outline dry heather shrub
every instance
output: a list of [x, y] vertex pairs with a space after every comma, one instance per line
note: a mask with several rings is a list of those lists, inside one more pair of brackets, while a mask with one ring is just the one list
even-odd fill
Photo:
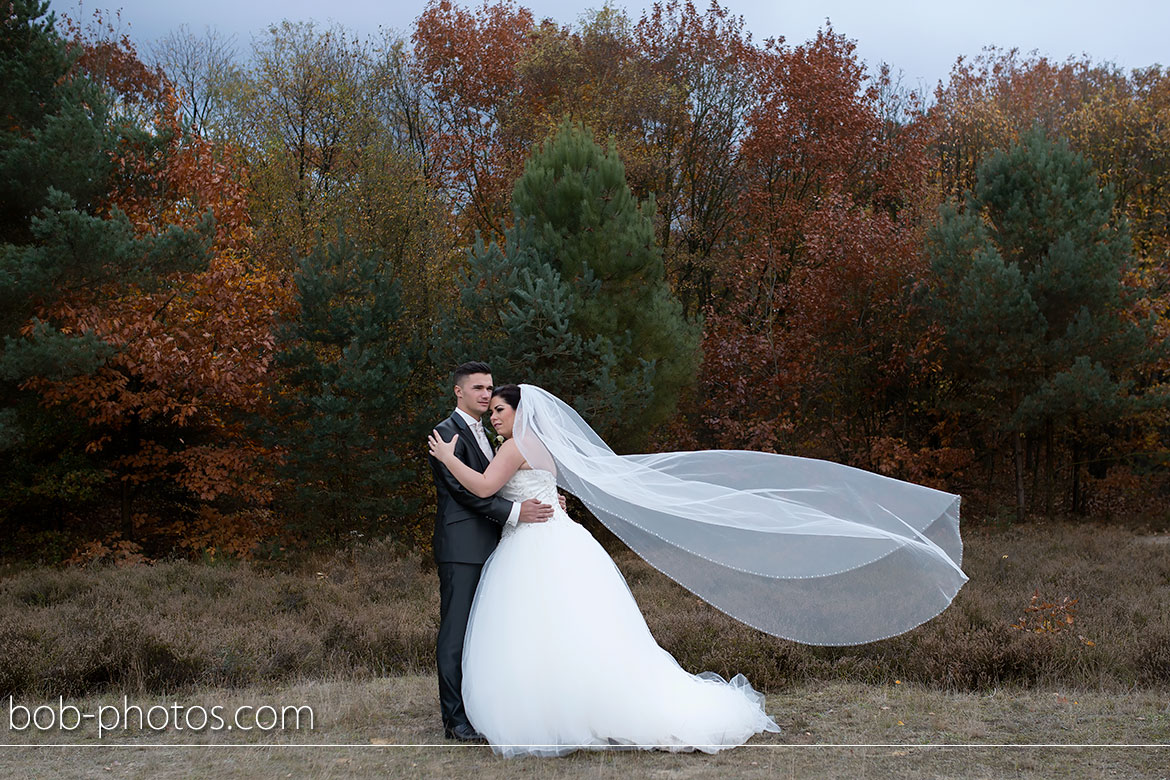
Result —
[[37, 568], [24, 573], [13, 582], [10, 590], [11, 596], [24, 605], [32, 607], [45, 607], [70, 600], [87, 591], [93, 585], [84, 572], [74, 569]]
[[[817, 649], [767, 637], [730, 620], [628, 553], [617, 557], [657, 639], [690, 671], [711, 670], [724, 674], [741, 672], [764, 687], [781, 686], [792, 680], [835, 679], [884, 684], [899, 679], [955, 690], [982, 690], [1007, 685], [1064, 684], [1121, 688], [1137, 683], [1165, 685], [1170, 654], [1170, 546], [1145, 544], [1140, 533], [1101, 525], [1040, 524], [999, 531], [967, 532], [964, 568], [971, 578], [949, 609], [936, 618], [900, 637], [855, 647]], [[1029, 606], [1036, 591], [1053, 603], [1077, 598], [1074, 622], [1063, 631], [1047, 634], [1012, 629]]]
[[911, 657], [913, 662], [900, 664], [905, 678], [956, 690], [980, 690], [1011, 684], [1030, 685], [1061, 678], [1062, 665], [1057, 650], [1048, 637], [1016, 632], [1004, 625], [991, 625], [975, 628], [960, 638], [942, 631], [924, 632]]
[[[170, 691], [185, 685], [239, 686], [264, 681], [431, 671], [439, 610], [437, 577], [383, 544], [369, 542], [278, 569], [255, 564], [198, 565], [182, 562], [128, 568], [32, 569], [0, 578], [0, 696], [24, 693], [79, 695], [111, 687], [132, 692]], [[964, 568], [971, 578], [948, 611], [903, 636], [858, 647], [816, 648], [776, 639], [743, 626], [702, 602], [625, 549], [615, 555], [655, 637], [687, 670], [746, 675], [756, 688], [772, 690], [812, 679], [887, 684], [897, 679], [957, 690], [979, 690], [1007, 685], [1053, 684], [1119, 689], [1135, 685], [1170, 686], [1170, 547], [1126, 530], [1095, 524], [1037, 524], [1006, 529], [967, 528]], [[1050, 603], [1077, 598], [1075, 620], [1066, 630], [1044, 634], [1014, 629], [1034, 593]]]
[[246, 564], [202, 566], [182, 562], [136, 567], [28, 571], [0, 582], [0, 696], [25, 692], [78, 695], [108, 688], [138, 692], [171, 690], [186, 685], [235, 685], [298, 677], [401, 672], [429, 668], [433, 660], [434, 626], [431, 611], [437, 616], [437, 586], [412, 562], [380, 556], [356, 562], [339, 555], [319, 562], [313, 575], [267, 572]]
[[1133, 662], [1138, 671], [1138, 682], [1144, 685], [1157, 686], [1170, 685], [1170, 620], [1164, 615], [1161, 624], [1143, 633], [1137, 641], [1133, 653]]

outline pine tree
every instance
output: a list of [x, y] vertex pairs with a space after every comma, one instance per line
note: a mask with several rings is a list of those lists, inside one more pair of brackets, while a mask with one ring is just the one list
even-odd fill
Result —
[[[581, 303], [581, 291], [597, 293], [597, 282], [583, 279], [577, 290], [532, 250], [530, 232], [514, 227], [505, 231], [504, 244], [476, 242], [459, 282], [461, 309], [446, 314], [436, 331], [438, 338], [431, 359], [440, 370], [470, 360], [486, 360], [493, 368], [496, 383], [525, 382], [555, 390], [604, 435], [613, 436], [619, 429], [625, 407], [620, 401], [649, 403], [648, 393], [639, 398], [620, 398], [614, 375], [619, 345], [599, 334], [587, 339], [574, 328], [574, 320]], [[645, 363], [640, 387], [650, 386], [653, 364]], [[444, 409], [450, 403], [446, 395], [441, 400]]]
[[419, 350], [399, 339], [404, 328], [399, 287], [389, 263], [376, 255], [363, 252], [343, 235], [333, 243], [319, 247], [300, 262], [295, 277], [299, 314], [279, 327], [277, 365], [283, 376], [273, 401], [278, 424], [269, 430], [270, 443], [284, 454], [278, 471], [288, 490], [278, 499], [288, 513], [288, 525], [319, 540], [326, 537], [338, 538], [343, 531], [359, 531], [369, 534], [392, 532], [394, 519], [405, 510], [394, 489], [408, 476], [395, 449], [402, 439], [415, 446], [418, 441], [403, 433], [404, 392]]
[[602, 150], [583, 128], [565, 123], [530, 161], [513, 189], [514, 227], [506, 233], [503, 246], [478, 242], [470, 254], [468, 272], [461, 284], [463, 306], [476, 322], [485, 322], [488, 332], [460, 329], [459, 314], [445, 320], [435, 361], [449, 363], [474, 356], [491, 359], [497, 382], [518, 381], [540, 384], [567, 400], [616, 448], [635, 448], [643, 443], [648, 429], [673, 414], [680, 391], [693, 380], [697, 368], [699, 328], [683, 316], [681, 306], [664, 280], [663, 261], [653, 233], [653, 199], [639, 206], [626, 183], [624, 168], [614, 149]]
[[44, 251], [35, 243], [53, 233], [53, 226], [32, 219], [46, 207], [51, 207], [41, 216], [51, 221], [56, 213], [70, 211], [76, 198], [92, 200], [109, 173], [104, 101], [96, 85], [70, 74], [72, 63], [65, 44], [56, 33], [54, 16], [48, 13], [48, 3], [37, 0], [15, 0], [0, 20], [0, 211], [0, 359], [0, 451], [16, 446], [32, 428], [36, 402], [17, 389], [34, 364], [55, 366], [54, 372], [91, 370], [106, 352], [95, 338], [83, 336], [63, 340], [47, 322], [38, 328], [39, 355], [16, 354], [29, 351], [29, 340], [21, 338], [20, 331], [32, 319], [37, 301], [53, 296], [55, 287], [71, 276], [86, 277], [87, 256], [65, 258], [60, 251]]
[[[979, 167], [975, 189], [967, 193], [965, 211], [944, 205], [940, 220], [928, 236], [927, 249], [937, 281], [933, 302], [935, 317], [946, 333], [951, 374], [961, 387], [956, 400], [964, 409], [993, 422], [989, 437], [1010, 437], [1015, 463], [1017, 515], [1024, 515], [1023, 440], [1028, 435], [1045, 437], [1048, 505], [1050, 512], [1054, 437], [1065, 433], [1076, 450], [1088, 433], [1156, 400], [1131, 397], [1131, 371], [1145, 359], [1150, 329], [1126, 317], [1121, 274], [1131, 260], [1131, 241], [1125, 225], [1112, 219], [1113, 194], [1099, 186], [1090, 162], [1036, 127], [1009, 150], [995, 153]], [[1079, 508], [1074, 466], [1074, 510]]]
[[51, 189], [64, 192], [86, 212], [105, 194], [111, 169], [110, 154], [112, 139], [108, 124], [109, 110], [104, 91], [74, 68], [75, 57], [55, 30], [55, 16], [49, 12], [47, 0], [14, 0], [0, 19], [0, 163], [0, 239], [7, 243], [25, 243], [29, 238], [29, 219], [47, 205]]
[[0, 452], [7, 461], [6, 479], [0, 483], [0, 520], [7, 514], [29, 524], [54, 517], [60, 526], [65, 508], [95, 497], [95, 487], [108, 477], [100, 461], [84, 449], [94, 433], [62, 409], [45, 410], [38, 395], [24, 387], [33, 376], [56, 381], [90, 374], [108, 362], [117, 349], [88, 330], [64, 328], [45, 313], [77, 291], [95, 291], [116, 281], [149, 290], [168, 272], [206, 267], [212, 222], [206, 219], [199, 230], [168, 229], [157, 236], [137, 236], [128, 219], [109, 204], [114, 155], [121, 134], [151, 135], [129, 122], [112, 123], [107, 93], [77, 66], [77, 58], [57, 32], [46, 1], [14, 0], [0, 18]]

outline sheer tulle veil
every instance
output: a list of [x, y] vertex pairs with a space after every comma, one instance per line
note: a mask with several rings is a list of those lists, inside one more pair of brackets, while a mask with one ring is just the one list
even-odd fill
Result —
[[530, 466], [554, 472], [560, 488], [578, 497], [602, 523], [646, 561], [707, 602], [736, 619], [769, 634], [813, 645], [855, 645], [898, 635], [944, 611], [965, 581], [959, 525], [959, 496], [831, 462], [769, 453], [725, 450], [617, 456], [571, 407], [538, 386], [523, 385], [512, 434]]

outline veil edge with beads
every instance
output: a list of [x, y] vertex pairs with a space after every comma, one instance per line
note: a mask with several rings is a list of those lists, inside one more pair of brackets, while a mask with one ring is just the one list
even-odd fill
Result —
[[949, 605], [967, 578], [961, 569], [962, 544], [959, 532], [960, 496], [828, 461], [759, 452], [720, 450], [617, 456], [571, 406], [536, 385], [523, 385], [512, 434], [530, 466], [554, 472], [560, 488], [578, 497], [605, 526], [647, 562], [708, 603], [741, 622], [776, 636], [812, 645], [856, 645], [901, 634], [933, 618]]

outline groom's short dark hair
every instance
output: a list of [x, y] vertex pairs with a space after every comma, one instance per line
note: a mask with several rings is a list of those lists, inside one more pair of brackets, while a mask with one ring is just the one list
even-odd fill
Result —
[[486, 363], [478, 361], [470, 361], [462, 364], [457, 367], [454, 372], [454, 385], [460, 385], [465, 377], [470, 375], [479, 373], [491, 375], [492, 371], [491, 367]]

